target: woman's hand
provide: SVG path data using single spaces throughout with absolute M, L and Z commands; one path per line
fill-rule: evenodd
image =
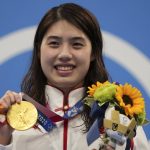
M 22 99 L 22 97 L 20 93 L 18 93 L 11 91 L 7 91 L 1 99 L 0 97 L 0 144 L 6 145 L 10 143 L 13 130 L 9 125 L 8 123 L 7 125 L 6 116 L 8 109 L 9 111 L 10 106 L 16 103 L 20 103 Z
M 21 95 L 22 94 L 11 91 L 7 91 L 1 99 L 0 97 L 0 114 L 5 114 L 8 110 L 11 105 L 15 103 L 20 103 L 22 99 L 21 96 Z

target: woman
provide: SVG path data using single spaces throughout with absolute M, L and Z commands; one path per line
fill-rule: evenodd
M 75 4 L 67 3 L 53 8 L 48 11 L 41 21 L 37 29 L 34 41 L 34 47 L 32 61 L 31 65 L 22 83 L 21 90 L 46 107 L 61 116 L 70 108 L 74 106 L 78 101 L 86 96 L 86 88 L 97 81 L 104 82 L 109 78 L 103 61 L 102 52 L 103 45 L 101 32 L 96 18 L 87 10 Z M 36 128 L 32 128 L 28 130 L 19 132 L 20 131 L 14 131 L 7 123 L 0 128 L 0 149 L 9 150 L 7 149 L 18 150 L 20 149 L 25 150 L 30 150 L 34 148 L 38 150 L 42 149 L 47 150 L 51 149 L 56 150 L 61 150 L 59 149 L 68 150 L 99 149 L 100 145 L 100 139 L 96 140 L 92 145 L 88 146 L 86 139 L 86 134 L 94 120 L 89 117 L 89 108 L 84 107 L 84 111 L 73 118 L 69 120 L 66 120 L 56 123 L 56 128 L 49 132 L 39 131 L 40 125 Z M 21 98 L 19 94 L 12 91 L 7 91 L 1 99 L 0 103 L 3 108 L 1 111 L 6 112 L 12 104 L 21 102 Z M 135 144 L 136 149 L 146 149 L 146 141 L 145 135 L 141 127 L 137 132 Z M 125 149 L 126 143 L 122 147 L 116 146 L 116 149 Z M 145 141 L 139 141 L 139 134 Z M 143 146 L 138 147 L 139 145 Z

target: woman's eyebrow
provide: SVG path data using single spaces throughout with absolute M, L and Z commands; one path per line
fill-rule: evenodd
M 48 35 L 47 40 L 52 40 L 50 39 L 55 40 L 53 39 L 58 40 L 62 40 L 62 37 L 56 36 L 51 35 L 53 36 L 49 36 Z
M 69 37 L 68 40 L 72 42 L 74 41 L 78 41 L 76 40 L 83 42 L 87 41 L 82 37 L 78 36 L 72 36 L 74 37 Z M 59 41 L 63 40 L 63 37 L 52 35 L 51 35 L 47 37 L 47 41 L 52 40 L 59 40 Z
M 85 42 L 85 39 L 82 37 L 77 37 L 79 36 L 75 37 L 71 37 L 70 40 L 71 41 L 78 41 L 76 40 L 83 42 Z

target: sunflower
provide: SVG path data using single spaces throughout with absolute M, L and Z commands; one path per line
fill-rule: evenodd
M 144 107 L 145 103 L 144 105 L 144 98 L 143 98 L 141 93 L 138 89 L 127 83 L 123 85 L 118 85 L 117 88 L 116 92 L 115 97 L 121 108 L 122 107 L 124 110 L 126 115 L 132 117 L 135 115 L 140 115 L 145 112 Z

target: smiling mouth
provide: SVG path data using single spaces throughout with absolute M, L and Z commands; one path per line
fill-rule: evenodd
M 55 69 L 59 71 L 71 71 L 76 67 L 72 65 L 67 66 L 63 66 L 59 65 L 54 67 L 56 68 Z
M 75 67 L 76 66 L 70 65 L 65 65 L 67 66 L 63 65 L 64 66 L 60 65 L 56 65 L 58 66 L 55 66 L 55 68 L 59 76 L 63 77 L 67 77 L 71 75 L 72 75 L 73 71 Z

